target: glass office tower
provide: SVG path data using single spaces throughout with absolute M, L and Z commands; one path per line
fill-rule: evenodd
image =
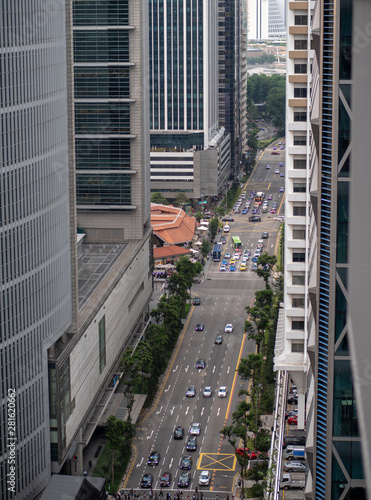
M 0 149 L 1 158 L 0 171 L 1 194 L 0 199 L 0 236 L 1 256 L 0 279 L 1 295 L 0 318 L 0 498 L 33 499 L 46 485 L 50 476 L 50 447 L 47 349 L 61 336 L 71 322 L 71 292 L 67 102 L 66 19 L 65 2 L 49 2 L 47 9 L 43 2 L 32 0 L 3 0 L 0 36 Z

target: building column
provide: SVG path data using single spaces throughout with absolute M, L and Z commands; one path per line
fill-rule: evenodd
M 301 430 L 305 429 L 305 394 L 301 393 L 298 389 L 298 417 L 297 422 L 298 420 L 297 428 Z

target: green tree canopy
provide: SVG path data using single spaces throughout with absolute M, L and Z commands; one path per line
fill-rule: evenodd
M 218 231 L 219 224 L 219 220 L 217 216 L 216 216 L 212 218 L 209 225 L 209 230 L 210 240 L 213 242 Z
M 201 248 L 200 246 L 200 251 L 203 257 L 206 258 L 208 254 L 209 254 L 211 250 L 211 246 L 209 242 L 207 240 L 203 240 L 202 243 Z
M 168 205 L 168 201 L 166 200 L 160 192 L 155 192 L 151 194 L 151 202 L 165 205 Z

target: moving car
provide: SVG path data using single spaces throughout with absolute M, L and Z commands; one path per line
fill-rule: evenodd
M 221 263 L 221 264 L 225 266 L 228 265 L 228 259 L 224 258 L 223 259 Z
M 280 154 L 279 151 L 272 151 L 271 154 L 274 155 L 279 155 Z
M 280 174 L 280 170 L 278 169 L 276 169 L 274 173 L 276 174 Z
M 220 265 L 219 270 L 219 271 L 223 272 L 227 271 L 227 269 L 226 265 Z
M 191 456 L 183 456 L 183 457 L 180 464 L 180 469 L 191 469 L 192 465 L 192 460 Z
M 248 209 L 244 208 L 246 209 L 243 209 L 241 213 L 243 214 L 247 214 L 248 213 Z
M 241 263 L 240 267 L 240 271 L 245 271 L 247 270 L 247 266 L 246 263 Z
M 284 466 L 284 470 L 287 472 L 305 472 L 306 470 L 306 466 L 304 463 L 297 461 L 288 461 Z
M 182 472 L 179 477 L 178 482 L 178 487 L 183 487 L 181 488 L 187 487 L 189 486 L 191 479 L 191 474 L 188 472 Z
M 200 486 L 208 486 L 210 483 L 211 476 L 209 471 L 202 471 L 199 477 L 199 478 L 198 482 Z
M 249 218 L 249 222 L 261 222 L 261 217 L 258 215 L 253 215 L 255 216 L 250 216 Z
M 232 333 L 234 328 L 233 324 L 227 324 L 225 327 L 224 331 L 227 333 Z
M 236 263 L 236 259 L 234 257 L 230 259 L 230 264 L 234 265 Z
M 261 236 L 262 239 L 267 239 L 269 236 L 268 232 L 263 232 Z
M 230 216 L 226 216 L 221 219 L 224 222 L 233 222 L 234 220 L 234 218 Z
M 175 427 L 173 435 L 174 439 L 183 439 L 184 435 L 184 427 L 182 426 L 177 426 Z
M 228 391 L 226 386 L 221 386 L 218 391 L 218 397 L 221 398 L 225 398 L 227 397 L 227 393 Z
M 270 169 L 270 165 L 266 165 L 265 169 L 266 167 L 266 169 Z
M 203 397 L 208 398 L 212 396 L 212 391 L 211 386 L 206 386 L 203 391 Z
M 234 272 L 236 271 L 236 266 L 234 265 L 230 265 L 229 270 L 229 271 Z
M 285 220 L 285 216 L 281 215 L 274 217 L 274 220 L 277 221 L 281 221 L 281 222 Z
M 280 187 L 279 192 L 281 193 L 282 191 L 282 194 L 285 190 L 284 187 Z
M 222 244 L 226 244 L 226 238 L 223 236 L 220 237 L 220 241 Z
M 284 166 L 283 162 L 280 162 L 279 165 L 279 167 L 284 167 Z
M 152 474 L 145 474 L 142 476 L 141 483 L 141 487 L 144 488 L 151 488 L 153 483 L 153 478 Z
M 272 195 L 267 195 L 267 200 L 272 200 Z
M 196 451 L 197 447 L 197 441 L 195 436 L 190 436 L 188 439 L 186 446 L 186 449 L 189 451 Z
M 196 366 L 195 364 L 196 369 L 204 369 L 206 365 L 206 363 L 205 359 L 201 358 L 196 361 Z
M 154 452 L 151 452 L 147 461 L 148 465 L 154 466 L 158 465 L 160 458 L 160 453 L 156 451 L 152 451 Z
M 223 343 L 223 339 L 222 335 L 217 335 L 215 339 L 215 344 L 219 345 Z
M 193 305 L 197 306 L 201 304 L 200 298 L 199 297 L 195 297 L 193 300 Z
M 231 256 L 230 252 L 226 252 L 224 256 L 226 259 L 229 259 Z
M 204 329 L 204 325 L 202 324 L 197 324 L 195 330 L 196 331 L 203 331 Z
M 281 172 L 280 175 L 280 177 L 284 177 L 285 176 L 284 172 Z
M 170 472 L 164 472 L 161 477 L 159 483 L 161 488 L 162 487 L 169 487 L 171 483 L 172 476 Z
M 201 431 L 201 424 L 199 423 L 192 423 L 189 431 L 190 435 L 200 435 Z
M 196 393 L 196 391 L 195 386 L 189 386 L 186 391 L 186 397 L 195 397 Z

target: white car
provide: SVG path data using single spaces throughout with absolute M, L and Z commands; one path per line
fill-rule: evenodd
M 218 397 L 221 398 L 226 398 L 227 396 L 227 394 L 228 390 L 226 386 L 221 386 L 218 391 Z
M 282 215 L 274 217 L 274 220 L 277 221 L 281 221 L 281 222 L 285 220 L 285 216 Z
M 246 264 L 248 260 L 248 257 L 242 257 L 241 262 L 241 264 L 244 263 Z
M 212 396 L 212 391 L 211 386 L 205 386 L 204 390 L 203 391 L 203 397 L 208 398 Z
M 278 170 L 277 168 L 275 171 L 275 174 L 279 174 L 280 172 L 279 168 Z
M 208 471 L 202 471 L 199 477 L 199 481 L 198 481 L 200 486 L 208 486 L 210 483 L 210 472 Z
M 233 258 L 237 260 L 241 259 L 240 258 L 240 254 L 237 253 L 233 255 Z
M 200 435 L 201 431 L 201 424 L 199 423 L 192 423 L 189 431 L 190 435 Z
M 220 271 L 224 272 L 227 271 L 227 267 L 225 265 L 221 265 L 219 268 L 219 272 Z
M 232 333 L 233 331 L 233 324 L 228 324 L 225 326 L 225 330 L 223 330 L 227 333 Z

